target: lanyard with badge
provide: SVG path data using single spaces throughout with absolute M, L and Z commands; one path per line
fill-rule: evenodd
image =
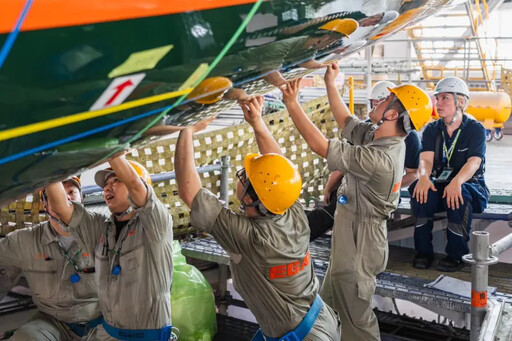
M 119 246 L 117 249 L 113 249 L 109 248 L 108 236 L 109 232 L 109 228 L 106 228 L 105 235 L 105 240 L 103 246 L 102 255 L 106 255 L 108 251 L 109 252 L 110 252 L 114 255 L 113 258 L 115 264 L 112 269 L 111 273 L 116 276 L 120 274 L 121 270 L 121 268 L 118 262 L 120 254 L 120 250 L 124 241 L 128 235 L 128 233 L 125 233 L 125 235 L 119 244 Z
M 450 161 L 453 155 L 461 130 L 459 130 L 456 136 L 449 149 L 447 148 L 446 143 L 444 131 L 441 132 L 443 137 L 443 159 L 447 159 L 447 165 L 443 170 L 441 174 L 437 178 L 437 180 L 441 180 L 444 181 L 448 180 L 453 171 L 453 169 L 450 165 Z
M 70 282 L 72 283 L 76 283 L 80 281 L 80 277 L 79 273 L 94 273 L 96 269 L 92 268 L 88 268 L 80 269 L 78 266 L 77 257 L 82 254 L 81 253 L 82 249 L 81 248 L 77 251 L 73 257 L 71 257 L 65 248 L 61 241 L 58 241 L 58 245 L 61 252 L 68 262 L 68 263 L 72 265 L 75 270 L 75 274 L 74 272 L 70 277 Z

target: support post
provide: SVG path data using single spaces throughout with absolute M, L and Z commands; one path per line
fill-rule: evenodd
M 227 315 L 228 305 L 227 297 L 228 293 L 227 287 L 228 275 L 228 265 L 223 264 L 219 264 L 219 270 L 218 285 L 216 295 L 220 314 Z M 221 157 L 221 164 L 220 187 L 220 198 L 223 202 L 225 207 L 229 207 L 229 178 L 230 158 L 227 154 Z
M 224 202 L 224 206 L 227 207 L 229 206 L 229 179 L 230 157 L 227 155 L 225 155 L 221 157 L 221 165 L 220 188 L 220 199 Z
M 349 76 L 348 83 L 349 81 L 349 111 L 353 116 L 354 114 L 354 81 L 353 76 Z
M 488 256 L 489 236 L 488 232 L 477 231 L 473 233 L 473 256 L 477 263 L 472 265 L 472 281 L 471 304 L 471 340 L 477 340 L 480 333 L 481 326 L 485 316 L 487 305 L 488 270 L 488 265 L 477 264 L 481 261 L 486 261 Z
M 489 255 L 489 233 L 484 231 L 474 231 L 471 236 L 472 244 L 472 254 L 463 256 L 463 260 L 471 264 L 472 285 L 471 288 L 471 320 L 470 341 L 476 341 L 479 339 L 480 331 L 487 311 L 488 281 L 488 266 L 497 262 L 497 258 Z
M 366 84 L 367 92 L 368 96 L 367 97 L 369 100 L 371 95 L 372 81 L 372 47 L 370 46 L 365 48 L 365 55 L 367 63 L 367 65 L 365 75 Z M 370 113 L 371 109 L 370 101 L 368 101 L 367 104 L 367 115 Z

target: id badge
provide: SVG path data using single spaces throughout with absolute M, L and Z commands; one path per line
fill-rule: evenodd
M 437 180 L 445 181 L 449 179 L 450 176 L 453 171 L 453 169 L 449 168 L 445 168 L 442 172 L 437 178 Z

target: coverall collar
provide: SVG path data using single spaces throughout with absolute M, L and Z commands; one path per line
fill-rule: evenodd
M 41 241 L 44 246 L 48 245 L 59 240 L 59 235 L 53 228 L 50 224 L 49 221 L 45 221 L 40 224 L 43 229 L 43 232 L 41 237 Z
M 394 144 L 397 140 L 401 140 L 401 141 L 405 140 L 406 136 L 384 136 L 386 137 L 381 137 L 377 139 L 372 140 L 370 143 L 370 144 L 375 145 L 389 145 Z

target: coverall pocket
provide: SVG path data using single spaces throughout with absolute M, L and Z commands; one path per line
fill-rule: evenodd
M 387 265 L 388 257 L 388 246 L 386 242 L 376 242 L 374 247 L 370 248 L 370 262 L 371 272 L 376 275 L 384 271 Z
M 119 260 L 122 271 L 121 272 L 121 280 L 125 283 L 136 281 L 140 280 L 140 278 L 142 271 L 141 263 L 143 258 L 144 248 L 141 244 L 140 246 L 136 248 L 136 249 L 125 254 L 120 256 L 120 260 Z
M 95 266 L 95 270 L 94 277 L 97 283 L 99 283 L 98 288 L 98 292 L 103 292 L 107 290 L 108 286 L 108 279 L 110 275 L 110 271 L 109 260 L 107 257 L 103 257 L 96 254 Z
M 73 284 L 74 297 L 77 299 L 83 299 L 95 297 L 97 296 L 97 290 L 95 278 L 95 273 L 80 273 L 80 281 Z
M 60 276 L 57 275 L 57 260 L 31 260 L 25 266 L 25 275 L 34 297 L 45 299 L 53 298 L 59 286 Z
M 368 281 L 362 281 L 357 283 L 358 289 L 358 297 L 363 300 L 366 301 L 371 302 L 371 300 L 376 288 L 376 282 L 372 280 Z
M 368 281 L 363 281 L 357 282 L 357 296 L 350 300 L 351 303 L 348 309 L 351 318 L 355 325 L 363 329 L 367 329 L 372 318 L 373 314 L 371 307 L 371 300 L 376 288 L 376 283 L 373 279 Z

